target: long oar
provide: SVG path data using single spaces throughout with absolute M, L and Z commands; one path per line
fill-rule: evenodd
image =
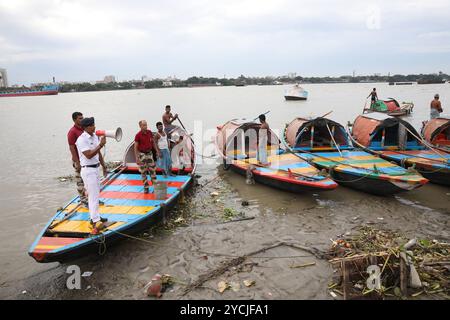
M 179 117 L 177 117 L 177 121 L 178 120 L 182 127 L 185 131 L 194 145 L 195 145 L 194 141 L 191 136 L 189 132 L 185 127 Z
M 291 170 L 287 170 L 268 167 L 263 165 L 255 164 L 251 163 L 248 161 L 243 160 L 243 162 L 249 164 L 249 166 L 254 166 L 269 169 L 276 171 L 288 173 L 290 175 L 297 176 L 314 180 L 319 181 L 324 180 L 325 178 L 325 177 L 321 179 L 322 178 L 317 178 L 314 176 L 306 175 L 290 171 Z
M 77 209 L 81 206 L 81 203 L 80 202 L 77 206 L 65 214 L 64 218 L 56 223 L 49 226 L 48 229 L 51 230 L 61 223 L 68 220 L 69 219 L 76 213 L 77 213 Z M 115 178 L 121 174 L 127 167 L 126 166 L 121 169 L 121 170 L 114 174 L 109 177 L 105 178 L 101 183 L 104 183 L 101 189 L 99 190 L 101 191 L 112 182 Z
M 264 115 L 268 114 L 269 112 L 270 114 L 270 110 L 262 114 Z M 255 118 L 252 120 L 255 121 L 259 118 L 259 116 Z

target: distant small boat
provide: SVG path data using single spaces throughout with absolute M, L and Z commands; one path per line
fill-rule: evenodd
M 297 85 L 296 85 L 291 88 L 286 90 L 284 96 L 286 100 L 307 100 L 308 96 L 308 91 L 304 90 L 301 86 Z
M 253 121 L 241 120 L 234 119 L 227 122 L 223 125 L 217 127 L 217 132 L 215 140 L 218 151 L 222 155 L 224 163 L 224 169 L 230 169 L 242 175 L 246 175 L 251 174 L 256 182 L 270 186 L 279 189 L 294 192 L 332 190 L 336 188 L 337 184 L 328 177 L 322 175 L 319 170 L 304 160 L 291 153 L 280 149 L 280 140 L 272 130 L 268 134 L 269 138 L 266 147 L 269 164 L 265 166 L 259 164 L 257 158 L 260 124 Z
M 433 119 L 424 122 L 421 132 L 424 139 L 429 143 L 433 145 L 443 151 L 450 152 L 450 118 L 437 118 Z
M 414 83 L 412 82 L 389 82 L 389 85 L 411 85 Z
M 380 195 L 389 195 L 418 188 L 425 184 L 428 180 L 395 164 L 375 156 L 367 152 L 354 148 L 345 129 L 341 124 L 323 117 L 312 119 L 296 118 L 287 125 L 283 137 L 283 141 L 287 148 L 301 158 L 317 167 L 328 171 L 333 180 L 345 186 L 369 193 Z
M 428 148 L 422 144 L 420 136 L 411 124 L 401 119 L 378 113 L 371 114 L 358 116 L 355 120 L 352 129 L 352 137 L 359 145 L 369 152 L 380 156 L 389 161 L 393 161 L 406 168 L 413 167 L 422 175 L 433 183 L 441 184 L 450 186 L 450 154 L 434 149 Z
M 370 105 L 369 108 L 364 108 L 364 113 L 377 112 L 386 113 L 391 116 L 404 116 L 409 114 L 413 111 L 414 105 L 412 102 L 403 102 L 401 104 L 393 98 L 389 98 L 384 100 L 378 100 Z
M 26 96 L 30 96 L 51 95 L 57 95 L 59 87 L 57 86 L 44 86 L 43 88 L 39 89 L 23 89 L 12 91 L 4 91 L 0 92 L 0 97 L 9 97 Z

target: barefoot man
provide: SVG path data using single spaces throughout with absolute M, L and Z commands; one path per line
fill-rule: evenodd
M 172 124 L 177 118 L 178 120 L 178 114 L 174 114 L 176 115 L 174 117 L 171 112 L 171 107 L 170 105 L 166 105 L 165 109 L 165 113 L 162 116 L 162 121 L 164 125 L 164 129 L 170 140 L 170 131 L 172 131 L 176 126 Z

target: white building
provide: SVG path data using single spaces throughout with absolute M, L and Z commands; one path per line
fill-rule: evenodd
M 4 69 L 0 68 L 0 88 L 3 87 L 8 87 L 8 82 L 7 73 L 6 69 Z

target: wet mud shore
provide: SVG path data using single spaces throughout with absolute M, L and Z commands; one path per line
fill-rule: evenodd
M 91 256 L 63 265 L 53 264 L 46 270 L 19 281 L 2 283 L 1 298 L 5 299 L 151 299 L 144 292 L 144 287 L 156 273 L 172 275 L 175 283 L 164 292 L 161 299 L 332 299 L 328 291 L 328 285 L 333 273 L 328 261 L 314 255 L 313 250 L 325 251 L 331 246 L 331 240 L 362 225 L 369 225 L 398 231 L 409 237 L 423 237 L 448 242 L 450 238 L 450 189 L 431 184 L 417 190 L 388 197 L 374 196 L 343 187 L 327 192 L 300 194 L 284 192 L 261 185 L 247 185 L 244 178 L 232 172 L 225 172 L 220 167 L 201 169 L 196 184 L 185 197 L 185 201 L 176 208 L 167 219 L 166 224 L 156 227 L 135 239 L 128 239 L 106 250 L 106 254 L 102 256 Z M 69 291 L 66 286 L 68 265 L 79 265 L 81 272 L 90 271 L 92 275 L 82 278 L 82 289 Z M 234 287 L 220 293 L 217 286 L 220 281 L 234 283 Z M 244 279 L 254 281 L 252 286 L 246 287 L 243 283 Z M 256 251 L 260 252 L 247 256 Z

